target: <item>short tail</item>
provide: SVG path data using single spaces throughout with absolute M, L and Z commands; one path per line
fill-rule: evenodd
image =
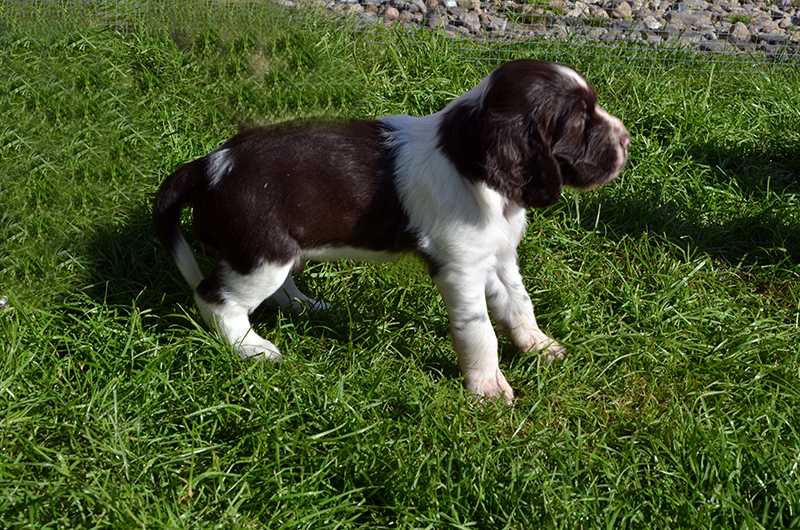
M 160 187 L 155 198 L 153 208 L 153 220 L 156 236 L 176 263 L 180 271 L 192 289 L 196 289 L 203 277 L 192 250 L 182 233 L 180 226 L 180 219 L 183 206 L 192 201 L 193 192 L 197 185 L 203 181 L 205 173 L 204 166 L 202 159 L 183 165 L 167 178 Z

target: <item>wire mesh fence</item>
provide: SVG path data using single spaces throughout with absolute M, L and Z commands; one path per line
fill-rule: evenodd
M 767 67 L 771 65 L 800 65 L 800 0 L 505 0 L 230 0 L 175 2 L 164 0 L 0 0 L 3 19 L 76 17 L 99 24 L 162 29 L 190 26 L 207 17 L 224 23 L 225 17 L 255 17 L 267 24 L 325 25 L 329 30 L 361 33 L 373 40 L 391 45 L 398 34 L 423 33 L 450 40 L 450 44 L 472 58 L 504 59 L 522 54 L 556 60 L 579 56 L 590 57 L 623 67 L 654 68 L 691 63 L 708 69 L 725 68 L 739 70 Z

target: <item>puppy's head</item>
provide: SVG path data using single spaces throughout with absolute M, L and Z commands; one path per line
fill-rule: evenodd
M 519 60 L 504 64 L 496 69 L 476 87 L 445 109 L 439 131 L 439 145 L 463 175 L 472 180 L 480 180 L 523 207 L 541 207 L 553 204 L 559 199 L 562 185 L 588 191 L 611 180 L 620 173 L 626 162 L 630 136 L 620 120 L 607 112 L 598 104 L 596 92 L 588 82 L 573 69 L 559 64 L 530 60 Z

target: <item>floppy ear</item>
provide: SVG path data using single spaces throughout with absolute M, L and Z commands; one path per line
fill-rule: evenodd
M 483 121 L 481 144 L 484 152 L 485 179 L 488 185 L 509 199 L 526 208 L 551 206 L 559 200 L 563 183 L 560 168 L 548 144 L 544 139 L 535 121 L 523 116 L 497 115 L 487 111 Z

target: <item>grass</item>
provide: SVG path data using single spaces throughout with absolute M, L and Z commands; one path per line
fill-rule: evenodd
M 588 74 L 606 107 L 624 120 L 633 136 L 630 163 L 621 179 L 589 195 L 566 192 L 558 206 L 530 213 L 530 228 L 520 248 L 520 264 L 542 327 L 571 349 L 568 359 L 550 368 L 502 343 L 503 368 L 520 396 L 512 408 L 494 404 L 477 408 L 462 388 L 447 332 L 446 312 L 422 265 L 411 256 L 395 264 L 315 264 L 298 281 L 309 295 L 334 303 L 340 314 L 303 316 L 257 313 L 257 328 L 288 353 L 282 365 L 243 364 L 204 326 L 183 281 L 150 232 L 150 199 L 161 180 L 181 163 L 204 154 L 233 133 L 239 123 L 332 114 L 366 118 L 388 113 L 428 114 L 476 83 L 496 62 L 469 59 L 448 40 L 390 34 L 391 47 L 357 34 L 212 20 L 178 32 L 99 28 L 69 17 L 59 23 L 10 21 L 0 39 L 0 293 L 11 300 L 0 314 L 0 522 L 3 528 L 392 528 L 775 528 L 800 526 L 800 203 L 800 69 L 788 67 L 735 73 L 687 65 L 662 69 L 619 68 L 580 53 L 564 58 Z

